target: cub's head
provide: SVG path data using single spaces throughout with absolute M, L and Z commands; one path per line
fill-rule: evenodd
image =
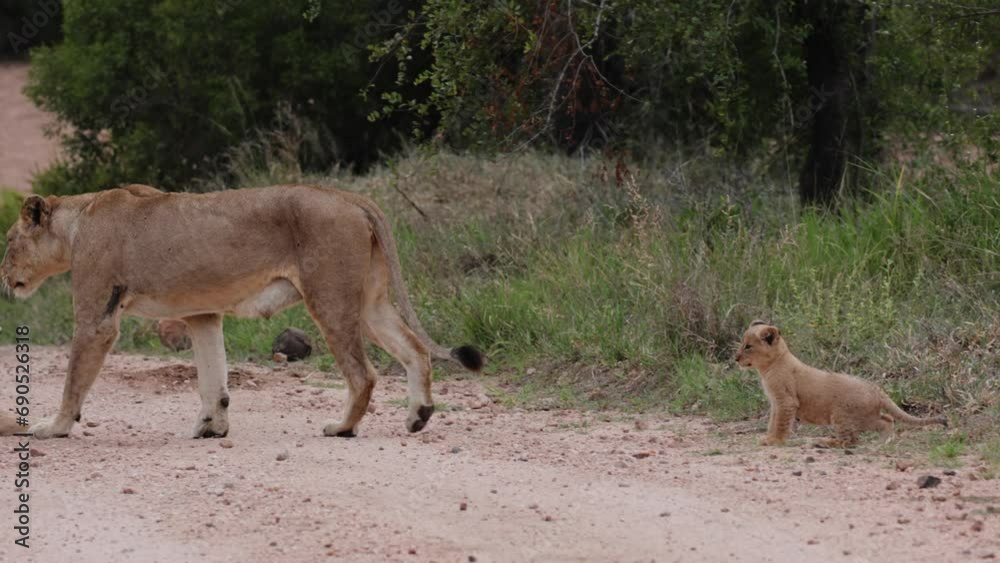
M 69 270 L 69 248 L 65 239 L 56 235 L 52 230 L 53 204 L 59 199 L 54 197 L 44 199 L 34 194 L 25 199 L 18 219 L 7 233 L 7 248 L 0 267 L 0 282 L 18 298 L 28 298 L 48 277 Z
M 740 367 L 745 369 L 756 368 L 760 369 L 768 366 L 776 359 L 789 350 L 777 327 L 758 320 L 753 322 L 744 334 L 741 344 L 735 358 Z

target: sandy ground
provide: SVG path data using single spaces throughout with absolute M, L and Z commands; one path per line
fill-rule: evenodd
M 191 361 L 113 354 L 84 406 L 83 418 L 68 440 L 34 441 L 30 474 L 31 548 L 13 545 L 15 438 L 0 438 L 7 456 L 0 464 L 5 480 L 0 561 L 148 562 L 365 561 L 449 562 L 690 561 L 961 561 L 1000 557 L 1000 481 L 974 478 L 974 460 L 951 477 L 935 467 L 897 471 L 892 459 L 863 446 L 852 454 L 811 449 L 806 440 L 779 449 L 756 447 L 756 426 L 718 425 L 702 419 L 626 414 L 506 409 L 486 399 L 486 381 L 473 377 L 436 383 L 437 413 L 423 433 L 409 436 L 403 429 L 405 387 L 397 367 L 383 375 L 358 439 L 326 438 L 319 434 L 325 420 L 338 418 L 345 393 L 340 383 L 306 367 L 231 366 L 231 449 L 220 441 L 187 439 L 199 406 Z M 31 398 L 34 412 L 53 413 L 60 398 L 67 351 L 33 346 Z M 13 374 L 14 350 L 0 346 L 0 371 Z M 943 479 L 936 489 L 918 489 L 916 479 L 927 472 Z M 11 403 L 13 389 L 5 387 L 0 399 Z
M 43 128 L 52 121 L 52 117 L 38 109 L 21 93 L 27 79 L 28 65 L 24 63 L 0 63 L 0 147 L 0 186 L 9 187 L 26 192 L 30 190 L 30 181 L 33 174 L 47 167 L 58 155 L 58 144 L 55 140 L 46 138 L 43 133 Z

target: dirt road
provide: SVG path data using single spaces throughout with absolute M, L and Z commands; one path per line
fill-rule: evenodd
M 404 432 L 404 384 L 396 367 L 380 380 L 374 408 L 357 439 L 321 438 L 322 422 L 339 417 L 344 394 L 339 381 L 302 367 L 231 366 L 231 448 L 219 440 L 188 440 L 199 405 L 189 360 L 112 355 L 85 405 L 82 421 L 68 440 L 34 441 L 30 474 L 31 548 L 14 546 L 14 438 L 1 438 L 7 458 L 0 461 L 5 480 L 0 561 L 146 562 L 367 561 L 445 562 L 572 561 L 961 561 L 1000 556 L 1000 481 L 973 479 L 974 461 L 950 477 L 932 466 L 901 472 L 872 446 L 850 454 L 810 449 L 807 443 L 774 449 L 756 447 L 756 429 L 749 426 L 720 426 L 701 419 L 623 414 L 508 410 L 485 399 L 483 379 L 437 382 L 435 392 L 441 410 L 422 434 Z M 64 349 L 33 347 L 31 400 L 35 412 L 55 412 L 68 356 Z M 14 349 L 0 346 L 0 371 L 13 374 Z M 943 478 L 938 488 L 918 490 L 917 477 L 928 472 Z M 4 386 L 0 400 L 10 404 L 13 386 Z
M 58 153 L 58 144 L 55 140 L 44 137 L 44 128 L 53 118 L 39 109 L 21 93 L 27 79 L 28 65 L 24 63 L 0 63 L 0 154 L 0 188 L 7 187 L 26 192 L 30 190 L 30 180 L 34 173 L 45 168 L 54 160 Z

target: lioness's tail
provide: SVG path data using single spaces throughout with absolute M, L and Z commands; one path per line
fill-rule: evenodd
M 934 424 L 940 424 L 945 427 L 949 426 L 946 417 L 937 417 L 921 418 L 915 417 L 907 413 L 898 407 L 890 397 L 882 392 L 882 409 L 888 413 L 895 421 L 902 421 L 914 425 L 924 426 Z
M 484 363 L 484 356 L 475 346 L 465 345 L 450 349 L 434 342 L 425 331 L 410 301 L 401 271 L 401 267 L 394 238 L 388 226 L 388 222 L 379 207 L 365 197 L 359 197 L 357 202 L 365 211 L 374 229 L 376 238 L 386 258 L 390 275 L 390 283 L 398 305 L 406 322 L 416 335 L 429 350 L 432 356 L 436 358 L 456 361 L 470 371 L 479 371 Z

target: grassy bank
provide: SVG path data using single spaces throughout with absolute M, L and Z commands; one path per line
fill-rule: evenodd
M 518 386 L 510 401 L 541 395 L 572 404 L 619 405 L 706 413 L 725 420 L 757 416 L 765 406 L 754 374 L 739 372 L 729 361 L 736 341 L 752 319 L 766 319 L 780 326 L 794 351 L 805 361 L 876 380 L 906 406 L 917 411 L 1000 418 L 1000 185 L 983 170 L 887 169 L 866 197 L 835 215 L 799 211 L 793 196 L 778 185 L 713 165 L 659 163 L 622 171 L 604 163 L 530 154 L 494 162 L 449 155 L 415 155 L 363 178 L 335 177 L 307 179 L 373 195 L 393 217 L 411 294 L 430 332 L 444 343 L 476 342 L 490 354 L 490 367 Z M 30 322 L 40 341 L 67 342 L 72 329 L 68 282 L 52 281 L 27 303 L 0 304 L 3 321 Z M 226 320 L 226 346 L 234 359 L 266 359 L 273 336 L 289 325 L 317 334 L 300 305 L 270 320 Z M 119 347 L 146 351 L 158 349 L 148 323 L 128 320 Z M 276 171 L 245 176 L 246 185 L 301 179 Z

